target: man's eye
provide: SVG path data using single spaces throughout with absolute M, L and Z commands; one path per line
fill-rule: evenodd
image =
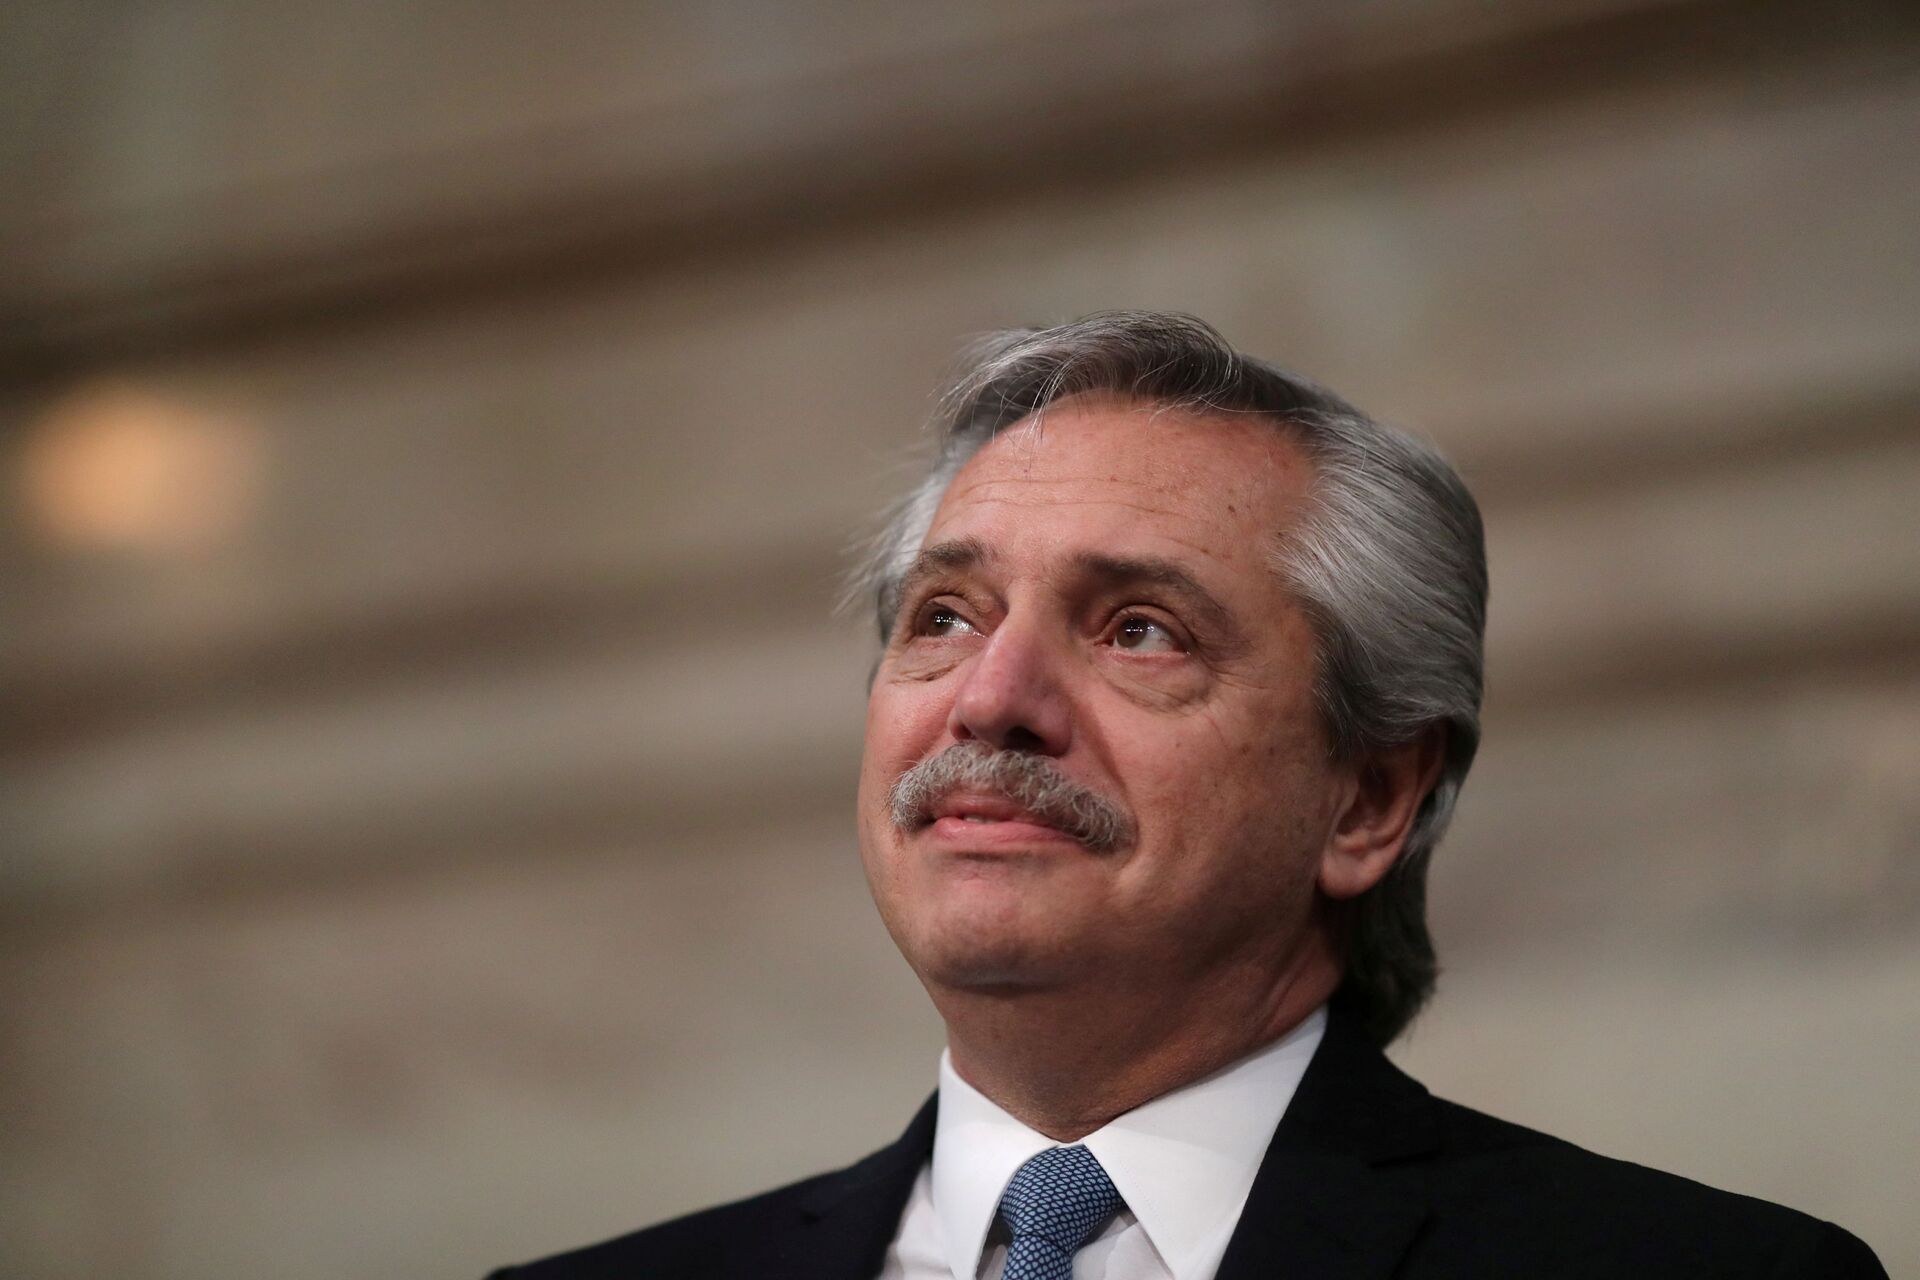
M 1148 617 L 1134 615 L 1123 618 L 1116 627 L 1113 639 L 1115 646 L 1129 651 L 1146 653 L 1165 652 L 1171 653 L 1184 652 L 1183 647 L 1167 628 Z
M 935 636 L 952 636 L 972 633 L 975 629 L 953 609 L 940 606 L 935 606 L 926 611 L 921 630 L 923 634 Z

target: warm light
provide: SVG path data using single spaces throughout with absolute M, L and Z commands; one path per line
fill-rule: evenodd
M 19 474 L 23 503 L 31 524 L 48 539 L 73 548 L 173 554 L 205 550 L 230 536 L 250 515 L 259 496 L 260 456 L 258 433 L 236 420 L 132 384 L 116 383 L 82 388 L 53 406 L 30 430 Z

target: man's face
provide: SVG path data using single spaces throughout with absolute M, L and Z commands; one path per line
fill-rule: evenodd
M 1304 455 L 1269 424 L 1086 399 L 1056 404 L 1041 423 L 1009 428 L 965 464 L 941 502 L 912 573 L 870 696 L 859 801 L 862 859 L 883 918 L 911 965 L 935 990 L 1054 987 L 1118 978 L 1175 991 L 1238 970 L 1255 982 L 1281 970 L 1308 930 L 1318 863 L 1339 809 L 1341 786 L 1313 701 L 1315 644 L 1308 621 L 1268 564 L 1276 540 L 1301 514 L 1312 470 Z M 1104 806 L 1112 830 L 1083 821 Z M 1005 752 L 1027 768 L 993 770 Z M 917 784 L 894 802 L 903 774 Z

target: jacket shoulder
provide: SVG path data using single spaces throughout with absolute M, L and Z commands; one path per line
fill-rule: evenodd
M 744 1244 L 770 1244 L 783 1227 L 798 1224 L 811 1197 L 845 1176 L 845 1170 L 819 1175 L 743 1199 L 698 1211 L 608 1240 L 493 1273 L 489 1280 L 629 1280 L 642 1276 L 699 1276 L 721 1261 L 738 1259 Z
M 1885 1277 L 1885 1273 L 1865 1244 L 1840 1228 L 1799 1211 L 1581 1148 L 1575 1144 L 1447 1101 L 1434 1099 L 1443 1142 L 1429 1185 L 1433 1214 L 1425 1251 L 1441 1257 L 1496 1247 L 1536 1274 L 1572 1275 Z
M 846 1168 L 812 1177 L 741 1200 L 703 1210 L 594 1245 L 495 1272 L 491 1280 L 635 1280 L 658 1276 L 683 1280 L 875 1272 L 915 1177 L 931 1148 L 938 1102 L 929 1098 L 897 1141 Z

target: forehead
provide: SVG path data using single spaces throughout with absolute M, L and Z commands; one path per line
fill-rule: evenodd
M 1196 413 L 1127 401 L 1074 399 L 1006 429 L 968 460 L 948 487 L 928 531 L 927 543 L 992 529 L 1045 535 L 1048 541 L 1099 544 L 1108 551 L 1139 542 L 1177 543 L 1193 553 L 1237 569 L 1264 563 L 1275 536 L 1290 526 L 1304 505 L 1312 479 L 1312 464 L 1283 428 L 1261 418 Z

